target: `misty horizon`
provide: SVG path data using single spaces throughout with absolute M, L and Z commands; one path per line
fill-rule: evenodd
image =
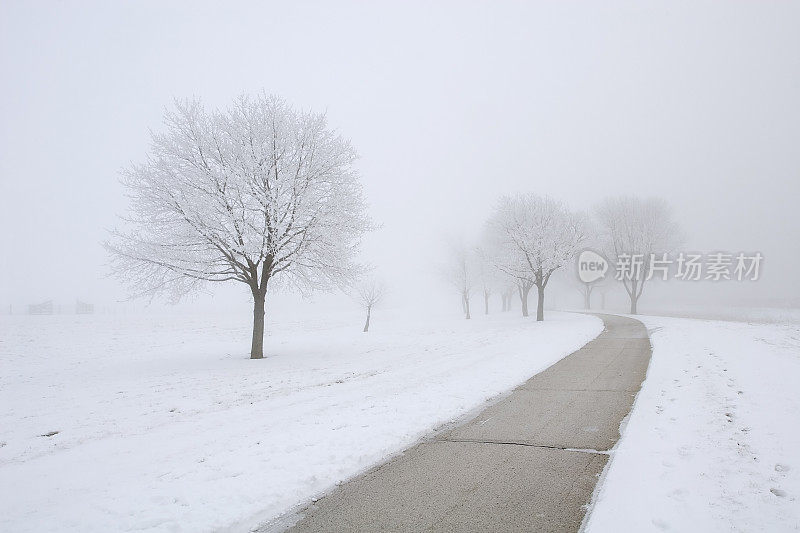
M 118 171 L 146 156 L 150 131 L 163 131 L 162 115 L 175 98 L 198 97 L 209 107 L 223 107 L 241 93 L 277 93 L 298 108 L 326 112 L 330 126 L 353 143 L 370 215 L 382 227 L 365 236 L 361 257 L 389 282 L 396 304 L 406 304 L 433 291 L 444 304 L 449 294 L 436 273 L 447 238 L 476 239 L 500 195 L 529 192 L 566 201 L 573 209 L 589 211 L 605 197 L 620 194 L 665 198 L 686 233 L 685 251 L 761 252 L 765 257 L 760 281 L 751 283 L 699 283 L 650 287 L 642 305 L 655 305 L 664 291 L 679 302 L 797 305 L 800 291 L 792 273 L 800 257 L 800 241 L 786 236 L 800 228 L 800 215 L 794 205 L 800 194 L 800 156 L 795 147 L 800 125 L 799 83 L 797 6 L 738 4 L 721 14 L 714 3 L 655 5 L 620 4 L 614 11 L 587 5 L 578 11 L 551 4 L 489 6 L 480 4 L 390 7 L 358 5 L 272 6 L 269 17 L 259 5 L 239 4 L 250 16 L 212 4 L 159 6 L 154 18 L 151 4 L 28 5 L 9 3 L 2 8 L 2 125 L 0 129 L 3 217 L 0 308 L 22 313 L 27 305 L 51 298 L 67 307 L 77 299 L 117 307 L 129 296 L 108 274 L 107 256 L 101 245 L 126 209 Z M 237 287 L 209 287 L 214 297 L 197 296 L 195 303 L 224 301 L 247 311 L 246 294 Z

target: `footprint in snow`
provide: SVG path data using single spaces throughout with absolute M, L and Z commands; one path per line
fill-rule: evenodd
M 780 497 L 782 498 L 787 496 L 787 494 L 784 490 L 777 488 L 772 487 L 769 491 L 775 495 L 775 496 Z
M 780 464 L 776 464 L 774 468 L 776 472 L 787 472 L 792 468 L 788 465 Z

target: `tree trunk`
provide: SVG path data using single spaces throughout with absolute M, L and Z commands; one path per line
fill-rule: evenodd
M 261 296 L 254 296 L 254 306 L 253 315 L 254 319 L 251 352 L 251 359 L 259 359 L 263 358 L 263 342 L 264 328 L 265 306 L 265 297 Z
M 466 294 L 464 297 L 464 303 L 465 309 L 466 319 L 471 319 L 470 313 L 470 309 L 469 298 Z
M 584 288 L 584 309 L 589 310 L 591 309 L 591 291 L 589 287 L 588 286 Z
M 363 330 L 363 332 L 368 332 L 370 321 L 371 308 L 369 307 L 367 308 L 367 312 L 366 321 Z
M 642 286 L 639 284 L 644 282 L 637 279 L 633 279 L 631 282 L 631 286 L 628 292 L 630 300 L 630 314 L 637 315 L 637 308 L 638 298 L 640 297 L 641 293 Z
M 485 306 L 485 314 L 488 315 L 489 313 L 489 300 L 490 296 L 485 294 L 484 296 Z
M 522 317 L 529 317 L 528 308 L 528 296 L 530 288 L 529 286 L 525 286 L 520 289 L 520 295 L 522 310 Z
M 541 286 L 537 286 L 538 291 L 537 312 L 537 321 L 543 321 L 544 317 L 544 292 L 545 288 Z

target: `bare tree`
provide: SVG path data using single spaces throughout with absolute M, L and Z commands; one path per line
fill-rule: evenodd
M 566 273 L 567 277 L 567 283 L 581 294 L 584 309 L 589 311 L 592 307 L 592 295 L 596 292 L 603 293 L 603 287 L 614 274 L 611 273 L 606 277 L 590 282 L 581 281 L 578 277 L 576 268 L 573 261 L 573 263 Z
M 449 246 L 449 256 L 442 273 L 444 278 L 453 286 L 458 290 L 461 298 L 462 309 L 466 319 L 471 319 L 470 308 L 470 297 L 477 280 L 474 256 L 472 255 L 470 248 L 459 242 L 451 242 Z
M 484 311 L 487 316 L 489 313 L 489 304 L 490 298 L 495 290 L 495 287 L 499 286 L 500 278 L 499 274 L 501 274 L 494 266 L 489 252 L 486 247 L 479 246 L 474 249 L 476 277 L 481 289 L 484 302 Z
M 511 310 L 512 304 L 512 300 L 513 296 L 517 289 L 516 285 L 510 284 L 506 284 L 503 288 L 501 293 L 502 305 L 502 310 L 503 312 Z
M 206 282 L 238 281 L 249 286 L 253 300 L 253 331 L 250 358 L 263 358 L 264 309 L 268 285 L 279 281 L 302 291 L 331 288 L 349 281 L 360 271 L 354 260 L 361 235 L 373 226 L 366 214 L 360 182 L 354 165 L 357 155 L 349 142 L 328 128 L 324 114 L 294 110 L 279 98 L 262 94 L 255 97 L 242 96 L 225 110 L 206 111 L 199 101 L 175 101 L 175 109 L 165 114 L 165 132 L 152 135 L 151 151 L 143 164 L 134 165 L 124 172 L 122 181 L 131 200 L 128 231 L 114 231 L 106 245 L 111 254 L 113 272 L 138 295 L 155 295 L 166 292 L 175 300 Z
M 564 273 L 566 277 L 567 284 L 575 288 L 582 296 L 584 309 L 590 310 L 592 306 L 592 295 L 596 292 L 603 293 L 605 285 L 610 283 L 613 276 L 613 272 L 604 271 L 599 277 L 591 281 L 583 281 L 579 274 L 579 262 L 583 256 L 583 253 L 575 256 L 575 260 L 568 263 Z M 603 248 L 602 242 L 599 236 L 596 224 L 593 224 L 591 220 L 587 220 L 585 228 L 587 237 L 582 246 L 586 249 L 584 253 L 588 253 L 592 255 Z M 592 256 L 592 260 L 597 259 Z
M 366 321 L 362 332 L 368 332 L 370 324 L 371 310 L 381 302 L 385 295 L 385 286 L 373 279 L 371 279 L 357 286 L 356 292 L 358 300 L 366 312 Z
M 573 261 L 564 272 L 564 281 L 566 286 L 577 291 L 581 296 L 583 304 L 583 309 L 587 310 L 591 310 L 591 296 L 596 286 L 597 282 L 585 282 L 578 278 L 577 269 Z
M 530 194 L 502 197 L 488 223 L 500 250 L 498 268 L 517 281 L 523 308 L 523 315 L 527 317 L 527 295 L 534 284 L 538 290 L 537 322 L 543 320 L 545 289 L 553 272 L 570 262 L 587 237 L 585 217 L 571 212 L 560 202 Z
M 638 302 L 651 269 L 653 254 L 671 252 L 682 240 L 680 228 L 673 218 L 670 206 L 662 199 L 654 198 L 644 199 L 628 196 L 605 199 L 596 209 L 596 213 L 606 254 L 613 261 L 624 256 L 634 261 L 641 261 L 628 270 L 621 280 L 630 300 L 630 314 L 636 314 Z

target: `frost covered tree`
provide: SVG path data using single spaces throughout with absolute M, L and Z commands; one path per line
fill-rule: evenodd
M 207 282 L 237 281 L 248 286 L 253 300 L 253 323 L 251 358 L 263 358 L 264 308 L 268 287 L 276 282 L 305 291 L 331 288 L 351 281 L 361 268 L 353 261 L 362 235 L 373 226 L 366 213 L 359 177 L 354 165 L 357 155 L 350 143 L 328 127 L 324 114 L 293 109 L 282 99 L 261 93 L 256 96 L 241 96 L 224 110 L 206 110 L 199 100 L 176 100 L 174 109 L 165 113 L 163 133 L 153 133 L 150 152 L 141 164 L 135 164 L 123 172 L 122 181 L 130 201 L 126 230 L 115 230 L 106 246 L 110 252 L 112 271 L 137 295 L 167 294 L 174 301 Z
M 356 290 L 356 295 L 359 302 L 366 312 L 366 321 L 362 332 L 368 332 L 369 328 L 372 309 L 381 302 L 385 295 L 385 286 L 372 278 L 360 284 Z
M 656 198 L 642 199 L 631 196 L 621 196 L 606 199 L 596 207 L 596 217 L 598 221 L 600 234 L 607 257 L 613 262 L 623 257 L 631 262 L 631 268 L 626 270 L 621 280 L 630 300 L 630 314 L 636 314 L 638 302 L 652 267 L 652 254 L 669 253 L 682 241 L 680 226 L 674 221 L 670 205 L 662 199 Z
M 499 259 L 498 268 L 517 281 L 523 308 L 523 315 L 527 317 L 527 297 L 531 287 L 536 286 L 538 294 L 537 321 L 543 320 L 545 290 L 552 274 L 572 260 L 587 238 L 585 216 L 570 212 L 565 205 L 552 199 L 531 194 L 521 194 L 501 198 L 488 222 L 488 227 L 495 240 Z

